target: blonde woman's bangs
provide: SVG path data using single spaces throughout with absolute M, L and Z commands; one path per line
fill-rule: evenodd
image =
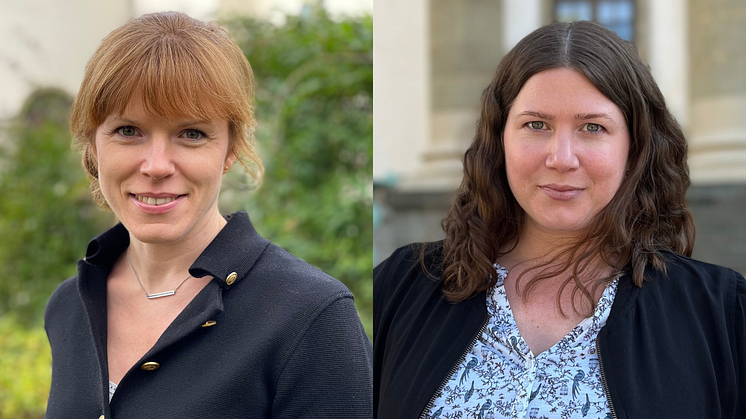
M 160 118 L 171 120 L 179 119 L 202 120 L 224 119 L 229 121 L 252 122 L 253 118 L 252 112 L 247 112 L 245 103 L 250 94 L 250 86 L 235 77 L 236 73 L 244 73 L 243 69 L 236 69 L 234 64 L 222 54 L 215 54 L 204 48 L 191 48 L 179 40 L 171 38 L 150 46 L 144 53 L 121 63 L 109 77 L 108 81 L 102 88 L 97 102 L 96 121 L 99 125 L 111 114 L 121 115 L 132 102 L 140 101 L 148 112 Z

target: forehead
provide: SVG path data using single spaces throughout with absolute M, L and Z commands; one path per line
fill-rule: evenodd
M 145 89 L 136 89 L 132 93 L 123 97 L 119 103 L 112 103 L 103 116 L 106 121 L 113 117 L 118 117 L 142 121 L 148 121 L 165 120 L 174 122 L 183 121 L 196 121 L 227 120 L 229 114 L 223 104 L 206 94 L 197 94 L 197 100 L 190 100 L 180 94 L 170 95 L 163 94 L 157 95 L 149 95 Z
M 604 113 L 623 122 L 624 118 L 620 109 L 610 100 L 606 97 L 582 74 L 577 71 L 566 68 L 557 68 L 540 72 L 532 76 L 523 86 L 515 99 L 511 108 L 510 114 L 515 115 L 527 111 L 541 112 L 560 117 L 588 114 Z

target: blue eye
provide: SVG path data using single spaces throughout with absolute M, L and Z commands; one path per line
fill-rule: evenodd
M 117 132 L 121 135 L 126 137 L 130 137 L 136 135 L 136 131 L 135 127 L 129 126 L 124 126 L 117 129 Z

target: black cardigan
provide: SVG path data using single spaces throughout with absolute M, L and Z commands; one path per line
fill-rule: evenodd
M 639 288 L 634 286 L 629 275 L 621 278 L 609 318 L 598 336 L 601 362 L 608 387 L 608 397 L 618 419 L 657 418 L 746 418 L 746 280 L 733 270 L 692 260 L 676 254 L 666 253 L 668 277 L 650 268 L 645 273 L 652 279 Z M 450 304 L 441 293 L 440 282 L 424 274 L 419 261 L 419 246 L 411 245 L 399 249 L 388 259 L 374 269 L 374 416 L 383 419 L 417 419 L 451 369 L 465 351 L 487 319 L 485 292 L 457 304 Z M 428 272 L 439 277 L 440 249 L 427 258 Z
M 195 297 L 166 330 L 154 346 L 123 378 L 109 405 L 106 339 L 106 280 L 113 263 L 129 244 L 128 232 L 120 223 L 91 242 L 85 259 L 78 263 L 78 276 L 65 281 L 52 296 L 46 309 L 45 324 L 52 349 L 52 382 L 46 417 L 55 419 L 140 418 L 371 418 L 372 362 L 371 346 L 355 311 L 352 296 L 344 285 L 279 248 L 257 234 L 245 213 L 236 213 L 189 269 L 194 277 L 210 275 L 215 278 Z M 160 368 L 150 371 L 139 368 L 144 362 L 158 362 Z M 236 271 L 238 280 L 229 286 L 225 278 Z M 207 321 L 215 321 L 214 326 L 202 327 Z

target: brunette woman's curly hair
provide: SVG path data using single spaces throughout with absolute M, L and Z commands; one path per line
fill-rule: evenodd
M 493 263 L 501 256 L 500 249 L 517 242 L 526 217 L 508 185 L 503 144 L 503 132 L 511 106 L 522 87 L 533 75 L 553 68 L 569 68 L 582 74 L 606 97 L 623 112 L 629 132 L 630 142 L 627 173 L 613 199 L 594 219 L 580 240 L 564 248 L 551 260 L 528 269 L 539 269 L 538 274 L 528 282 L 524 292 L 528 293 L 539 281 L 561 274 L 569 275 L 559 292 L 573 284 L 573 302 L 576 292 L 580 292 L 595 306 L 592 296 L 596 289 L 624 272 L 631 273 L 635 285 L 642 287 L 646 265 L 665 272 L 665 251 L 671 251 L 690 257 L 694 240 L 694 223 L 685 201 L 685 194 L 690 182 L 687 163 L 687 144 L 680 127 L 667 109 L 664 99 L 647 66 L 642 62 L 633 46 L 602 26 L 591 22 L 581 21 L 572 23 L 555 23 L 538 29 L 521 40 L 501 61 L 491 83 L 482 95 L 482 108 L 474 140 L 464 156 L 464 176 L 451 210 L 441 224 L 446 234 L 442 252 L 443 293 L 452 302 L 461 301 L 489 288 L 495 284 Z M 595 281 L 590 290 L 578 279 L 585 272 L 591 272 L 597 261 L 602 261 L 616 271 Z

